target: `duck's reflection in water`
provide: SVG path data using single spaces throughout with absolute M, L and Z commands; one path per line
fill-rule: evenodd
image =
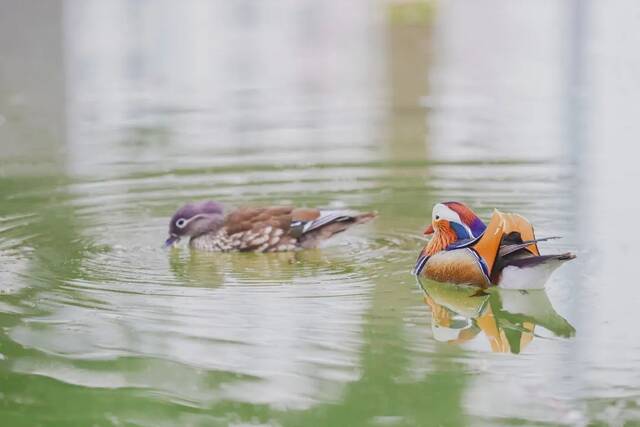
M 266 285 L 273 284 L 279 284 L 308 279 L 313 282 L 324 280 L 332 280 L 360 278 L 363 274 L 349 262 L 349 258 L 329 255 L 321 250 L 313 249 L 297 252 L 278 252 L 265 254 L 243 253 L 234 252 L 230 253 L 173 250 L 170 254 L 169 261 L 170 268 L 177 279 L 186 285 L 212 287 L 211 288 L 233 283 Z
M 568 338 L 575 334 L 575 328 L 564 318 L 555 311 L 545 291 L 541 290 L 522 291 L 518 290 L 503 290 L 496 288 L 481 290 L 476 287 L 446 284 L 421 279 L 420 284 L 425 293 L 425 302 L 431 309 L 433 337 L 439 341 L 461 344 L 472 340 L 479 335 L 484 335 L 488 341 L 493 352 L 512 353 L 517 354 L 522 352 L 536 336 L 536 327 L 541 327 L 560 337 Z

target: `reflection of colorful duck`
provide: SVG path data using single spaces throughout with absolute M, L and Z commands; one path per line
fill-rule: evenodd
M 471 340 L 481 332 L 486 336 L 493 352 L 504 352 L 519 353 L 533 340 L 535 327 L 540 326 L 561 337 L 572 337 L 576 330 L 563 318 L 555 312 L 544 290 L 526 291 L 492 289 L 488 291 L 479 291 L 475 287 L 459 285 L 445 285 L 425 280 L 421 284 L 425 293 L 425 301 L 432 311 L 432 328 L 435 340 L 447 342 L 461 343 Z
M 549 239 L 536 239 L 533 228 L 525 218 L 516 214 L 507 214 L 495 211 L 488 226 L 470 209 L 459 201 L 435 204 L 432 214 L 432 223 L 424 233 L 434 235 L 420 253 L 414 269 L 414 274 L 438 281 L 462 284 L 470 284 L 486 288 L 492 285 L 499 285 L 504 288 L 523 289 L 541 289 L 553 271 L 565 262 L 576 257 L 571 253 L 548 255 L 540 255 L 537 242 Z

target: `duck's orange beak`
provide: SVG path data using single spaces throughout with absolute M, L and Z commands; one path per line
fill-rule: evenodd
M 434 233 L 434 230 L 433 225 L 430 224 L 423 232 L 424 235 L 430 235 Z

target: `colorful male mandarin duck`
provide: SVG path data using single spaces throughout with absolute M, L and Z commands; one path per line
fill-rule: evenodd
M 574 254 L 568 252 L 554 255 L 540 255 L 537 242 L 552 239 L 556 237 L 536 239 L 532 225 L 521 215 L 503 213 L 495 210 L 489 224 L 485 225 L 481 219 L 467 206 L 458 202 L 447 202 L 434 205 L 432 213 L 432 223 L 423 234 L 433 236 L 418 257 L 413 273 L 440 282 L 475 285 L 484 288 L 494 285 L 515 289 L 531 289 L 542 288 L 554 270 L 567 261 L 575 258 Z
M 239 208 L 225 214 L 223 205 L 217 202 L 208 201 L 188 204 L 179 209 L 170 220 L 169 237 L 165 243 L 166 247 L 174 245 L 183 237 L 189 237 L 191 248 L 206 251 L 229 252 L 235 251 L 248 252 L 269 252 L 292 251 L 300 249 L 315 248 L 318 244 L 332 236 L 345 230 L 353 225 L 368 222 L 376 216 L 376 212 L 371 212 L 351 215 L 344 213 L 307 208 L 296 208 L 288 206 L 256 207 Z

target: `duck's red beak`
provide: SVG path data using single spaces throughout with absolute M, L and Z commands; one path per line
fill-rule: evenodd
M 432 225 L 430 224 L 423 232 L 424 235 L 430 235 L 434 233 L 434 229 Z

